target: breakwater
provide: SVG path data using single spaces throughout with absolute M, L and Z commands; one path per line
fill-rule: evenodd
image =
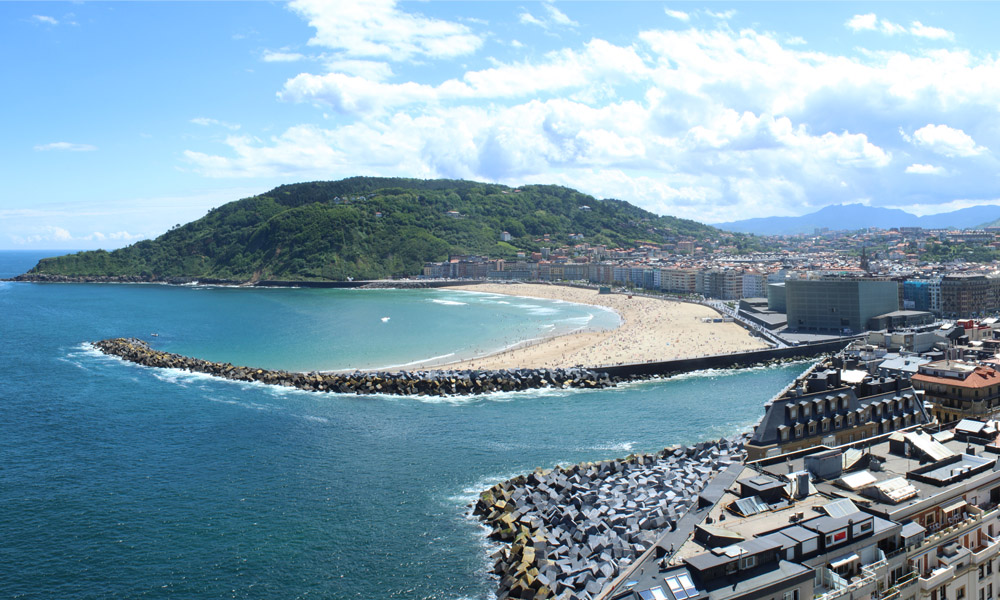
M 312 372 L 306 373 L 238 366 L 227 363 L 221 363 L 155 350 L 144 341 L 133 338 L 115 338 L 94 342 L 93 346 L 101 352 L 138 364 L 151 367 L 180 369 L 237 381 L 256 382 L 311 391 L 362 394 L 423 395 L 439 396 L 480 394 L 501 391 L 505 392 L 544 388 L 574 388 L 593 389 L 611 387 L 627 379 L 581 368 L 559 369 L 466 370 L 456 371 L 420 371 L 329 373 Z
M 605 373 L 613 377 L 638 378 L 646 378 L 654 376 L 666 376 L 710 369 L 743 368 L 763 364 L 768 364 L 812 358 L 841 351 L 853 338 L 807 344 L 791 347 L 775 348 L 706 356 L 641 363 L 590 367 L 594 370 Z
M 594 598 L 617 574 L 655 543 L 664 532 L 674 528 L 715 474 L 744 458 L 745 435 L 682 447 L 668 448 L 654 454 L 631 455 L 627 458 L 541 470 L 503 482 L 482 493 L 473 510 L 491 529 L 491 538 L 507 543 L 494 556 L 494 572 L 499 578 L 498 599 L 517 598 Z

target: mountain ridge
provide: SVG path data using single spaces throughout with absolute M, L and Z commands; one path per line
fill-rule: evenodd
M 917 216 L 900 209 L 865 206 L 861 204 L 842 204 L 826 206 L 812 213 L 795 217 L 764 217 L 712 224 L 717 228 L 727 231 L 760 235 L 787 235 L 810 234 L 820 227 L 832 230 L 856 230 L 872 227 L 887 229 L 894 227 L 921 227 L 925 229 L 948 228 L 974 228 L 988 226 L 1000 220 L 1000 205 L 985 204 L 933 215 Z

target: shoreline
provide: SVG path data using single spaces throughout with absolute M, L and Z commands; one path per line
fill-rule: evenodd
M 549 284 L 525 283 L 478 283 L 454 287 L 450 290 L 553 300 L 592 306 L 615 311 L 622 321 L 617 328 L 603 331 L 582 331 L 549 337 L 544 336 L 489 355 L 441 364 L 437 368 L 460 369 L 545 368 L 567 368 L 582 365 L 593 367 L 634 364 L 765 349 L 771 347 L 735 323 L 707 322 L 702 320 L 719 318 L 719 314 L 712 308 L 696 304 L 642 296 L 629 296 L 622 294 L 599 294 L 596 290 Z

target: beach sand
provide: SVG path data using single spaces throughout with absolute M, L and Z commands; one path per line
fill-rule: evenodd
M 446 365 L 450 369 L 553 368 L 583 365 L 587 367 L 649 362 L 767 348 L 766 343 L 735 323 L 704 323 L 703 318 L 719 318 L 719 314 L 711 308 L 696 304 L 620 294 L 599 295 L 596 290 L 554 285 L 516 283 L 512 284 L 478 284 L 448 288 L 453 289 L 557 300 L 608 307 L 622 316 L 622 326 L 610 331 L 576 333 L 541 340 L 530 345 L 483 357 Z

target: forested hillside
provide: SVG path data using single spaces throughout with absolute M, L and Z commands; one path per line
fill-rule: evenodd
M 452 180 L 426 180 L 358 177 L 332 182 L 315 182 L 281 186 L 265 194 L 229 203 L 210 211 L 205 217 L 172 229 L 159 237 L 110 252 L 92 251 L 42 260 L 29 274 L 78 276 L 118 276 L 157 280 L 179 277 L 211 278 L 244 281 L 263 279 L 300 280 L 343 280 L 349 277 L 367 279 L 420 274 L 424 262 L 444 260 L 454 254 L 480 254 L 495 257 L 514 257 L 518 251 L 530 251 L 572 243 L 569 234 L 583 234 L 586 243 L 628 248 L 641 241 L 664 243 L 680 238 L 710 240 L 719 237 L 720 231 L 693 221 L 658 216 L 619 200 L 598 200 L 574 190 L 558 186 L 536 185 L 514 189 L 502 185 Z M 752 237 L 737 235 L 726 242 L 753 246 Z M 508 243 L 500 241 L 503 230 L 514 236 Z

